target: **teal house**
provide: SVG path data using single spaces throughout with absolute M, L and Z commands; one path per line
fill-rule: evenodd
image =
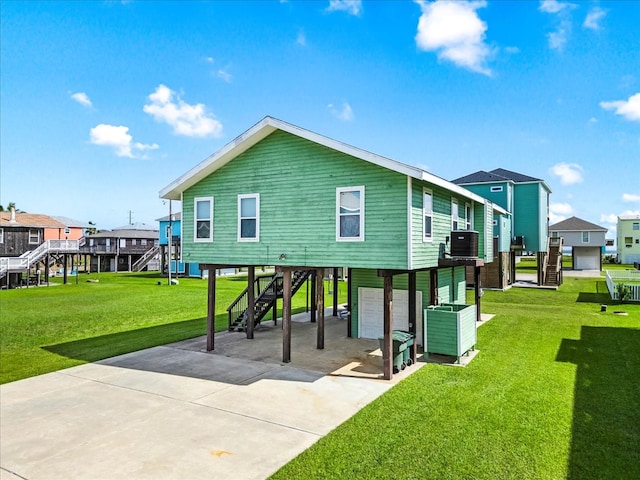
M 182 261 L 198 264 L 204 269 L 248 267 L 248 286 L 255 284 L 255 266 L 273 265 L 282 279 L 283 299 L 283 362 L 290 362 L 291 295 L 298 279 L 313 271 L 321 279 L 326 269 L 344 268 L 348 273 L 348 337 L 384 338 L 383 358 L 385 379 L 392 376 L 391 351 L 393 329 L 409 330 L 421 338 L 422 313 L 428 306 L 446 303 L 465 304 L 466 267 L 479 275 L 482 267 L 493 260 L 493 219 L 495 214 L 506 214 L 506 210 L 476 193 L 420 169 L 345 144 L 271 117 L 266 117 L 261 121 L 162 189 L 159 197 L 182 202 L 181 235 Z M 256 305 L 263 292 L 247 288 L 246 335 L 253 339 L 254 322 L 260 312 Z M 317 282 L 317 348 L 324 348 L 324 312 L 322 282 Z M 215 307 L 215 275 L 209 275 L 209 303 L 207 349 L 214 349 L 213 314 Z
M 492 269 L 487 269 L 484 273 L 491 276 L 483 279 L 483 285 L 503 288 L 515 280 L 515 255 L 524 252 L 535 252 L 538 266 L 538 284 L 544 284 L 557 278 L 555 270 L 557 253 L 561 248 L 549 241 L 549 201 L 551 190 L 544 180 L 504 169 L 500 168 L 490 171 L 480 171 L 452 180 L 455 184 L 460 185 L 502 207 L 508 214 L 496 213 L 494 220 L 494 234 L 497 256 Z

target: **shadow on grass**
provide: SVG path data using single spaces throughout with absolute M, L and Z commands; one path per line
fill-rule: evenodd
M 579 292 L 576 302 L 583 303 L 606 304 L 606 305 L 617 304 L 618 302 L 612 299 L 607 289 L 606 282 L 602 281 L 595 281 L 596 293 L 590 292 Z
M 184 321 L 99 336 L 41 347 L 45 350 L 62 356 L 87 362 L 92 362 L 119 355 L 199 336 L 206 334 L 206 317 Z M 219 330 L 221 325 L 227 326 L 227 315 L 216 315 L 216 324 Z
M 640 478 L 640 393 L 637 382 L 640 377 L 640 333 L 639 329 L 582 326 L 580 340 L 563 339 L 555 361 L 573 363 L 577 365 L 574 393 L 574 403 L 572 433 L 567 479 L 572 480 L 611 478 Z

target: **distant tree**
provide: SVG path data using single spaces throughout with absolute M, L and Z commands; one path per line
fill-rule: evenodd
M 6 210 L 1 204 L 0 207 L 0 212 L 6 212 L 10 211 L 12 207 L 14 208 L 17 213 L 27 213 L 15 207 L 15 202 L 11 202 L 7 205 Z
M 90 221 L 87 223 L 92 227 L 87 228 L 86 231 L 87 234 L 93 234 L 97 233 L 98 229 L 94 226 L 96 225 L 94 222 Z

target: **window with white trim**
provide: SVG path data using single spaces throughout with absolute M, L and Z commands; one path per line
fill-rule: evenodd
M 194 242 L 211 242 L 213 239 L 213 197 L 194 197 Z
M 588 231 L 583 231 L 582 234 L 582 243 L 589 243 L 590 239 L 590 236 Z
M 38 245 L 41 243 L 40 240 L 40 230 L 38 229 L 29 229 L 29 244 L 34 244 Z
M 238 241 L 250 241 L 255 242 L 259 241 L 260 221 L 260 194 L 243 194 L 238 196 Z
M 632 230 L 638 231 L 639 229 L 640 231 L 640 222 L 633 222 L 632 225 Z
M 119 247 L 122 248 L 126 248 L 126 240 L 125 238 L 121 238 L 120 240 L 119 238 Z
M 0 243 L 4 243 L 4 229 L 2 228 L 0 228 Z
M 473 224 L 472 209 L 470 204 L 466 203 L 465 206 L 465 230 L 472 230 L 473 226 Z
M 454 230 L 458 230 L 459 226 L 459 208 L 457 199 L 452 199 L 451 202 L 451 229 Z
M 503 191 L 503 187 L 501 186 L 492 186 L 490 189 L 491 192 L 501 192 Z
M 427 242 L 431 242 L 433 239 L 433 192 L 424 188 L 423 193 L 423 241 Z
M 364 241 L 364 186 L 358 186 L 356 187 L 340 187 L 336 188 L 336 241 Z

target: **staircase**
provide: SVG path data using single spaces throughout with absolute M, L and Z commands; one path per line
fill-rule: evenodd
M 0 279 L 4 278 L 8 273 L 17 272 L 23 272 L 28 271 L 31 266 L 36 263 L 49 254 L 56 253 L 79 253 L 78 240 L 47 240 L 37 247 L 35 250 L 23 253 L 20 257 L 4 257 L 0 258 Z
M 254 280 L 254 326 L 259 325 L 261 321 L 272 308 L 275 308 L 277 299 L 283 297 L 283 279 L 281 274 L 276 273 L 271 277 L 259 277 Z M 228 308 L 229 327 L 229 331 L 244 331 L 246 327 L 246 321 L 248 309 L 248 291 L 249 287 L 247 287 Z M 311 274 L 310 270 L 293 271 L 292 280 L 292 297 L 297 292 Z
M 159 253 L 160 247 L 155 245 L 154 247 L 145 252 L 143 256 L 134 263 L 131 268 L 133 272 L 138 272 L 142 271 L 145 267 L 149 265 L 151 271 L 151 266 L 152 260 L 156 259 Z M 157 261 L 154 265 L 158 265 Z M 157 267 L 156 270 L 160 270 Z
M 548 239 L 548 248 L 545 256 L 543 272 L 544 278 L 543 284 L 546 286 L 551 286 L 556 287 L 562 284 L 562 257 L 563 237 L 552 237 Z

